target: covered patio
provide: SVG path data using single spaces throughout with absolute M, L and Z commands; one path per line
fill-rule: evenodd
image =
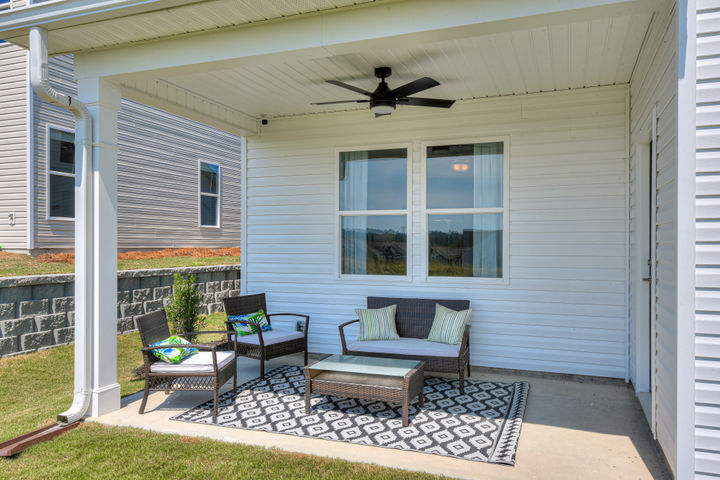
M 325 456 L 464 479 L 520 479 L 537 478 L 570 479 L 580 477 L 590 480 L 615 478 L 662 479 L 671 477 L 662 455 L 653 439 L 639 404 L 630 387 L 620 380 L 580 378 L 571 376 L 508 372 L 476 367 L 469 378 L 500 382 L 527 381 L 531 386 L 531 395 L 524 418 L 516 465 L 512 467 L 399 450 L 265 432 L 179 422 L 169 419 L 207 400 L 207 393 L 177 392 L 166 395 L 161 392 L 151 395 L 145 415 L 137 414 L 142 392 L 123 398 L 121 409 L 89 420 L 107 425 L 132 427 L 189 437 L 200 436 L 224 441 L 243 443 L 305 454 Z M 257 362 L 247 359 L 238 359 L 239 384 L 251 380 L 256 376 Z M 302 355 L 279 358 L 268 363 L 268 370 L 287 364 L 302 365 Z
M 88 337 L 78 345 L 79 367 L 90 369 L 92 421 L 261 445 L 466 478 L 663 478 L 677 472 L 682 440 L 692 432 L 678 417 L 678 396 L 692 389 L 692 378 L 679 375 L 677 313 L 670 286 L 658 280 L 676 273 L 674 178 L 677 155 L 678 12 L 676 2 L 647 0 L 473 1 L 438 2 L 433 0 L 268 2 L 105 1 L 101 7 L 81 0 L 35 4 L 0 24 L 0 35 L 15 43 L 30 47 L 30 27 L 42 26 L 49 55 L 74 53 L 79 98 L 89 109 L 92 126 L 92 167 L 77 185 L 76 237 L 78 322 L 86 322 Z M 270 310 L 310 314 L 309 350 L 315 354 L 340 353 L 338 330 L 371 295 L 469 300 L 473 312 L 470 335 L 471 379 L 530 382 L 531 390 L 514 467 L 259 432 L 180 423 L 169 418 L 206 400 L 201 393 L 152 394 L 146 415 L 137 415 L 138 396 L 120 399 L 115 360 L 117 113 L 122 96 L 200 121 L 243 137 L 242 199 L 242 292 L 267 294 Z M 471 192 L 471 206 L 432 205 L 432 152 L 471 149 L 475 156 L 490 145 L 497 160 L 491 205 Z M 326 83 L 340 81 L 371 93 L 379 83 L 372 70 L 391 66 L 390 88 L 429 76 L 440 84 L 422 95 L 457 101 L 450 109 L 425 108 L 399 102 L 387 116 L 375 117 L 363 103 L 331 103 L 363 97 Z M 398 177 L 364 173 L 362 200 L 348 208 L 343 192 L 344 158 L 365 161 L 391 152 L 401 162 Z M 435 238 L 461 243 L 482 230 L 493 255 L 472 246 L 445 248 Z M 386 200 L 372 207 L 369 184 L 394 180 Z M 239 383 L 257 377 L 256 362 L 238 359 Z M 349 247 L 345 238 L 354 227 L 368 244 Z M 469 226 L 443 230 L 438 225 L 466 215 Z M 468 162 L 453 170 L 479 176 Z M 285 356 L 269 367 L 302 362 Z M 465 274 L 443 267 L 458 261 Z

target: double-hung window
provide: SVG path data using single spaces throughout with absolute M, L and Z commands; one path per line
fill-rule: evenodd
M 48 133 L 48 217 L 53 218 L 74 219 L 74 198 L 75 156 L 74 133 L 50 127 Z
M 505 184 L 506 174 L 505 141 L 494 142 L 432 145 L 425 146 L 426 193 L 428 276 L 453 277 L 504 278 L 504 221 L 506 217 Z
M 200 226 L 218 227 L 220 224 L 220 169 L 218 165 L 205 162 L 200 162 L 199 180 L 200 186 L 200 200 L 199 204 L 200 214 Z
M 408 222 L 407 208 L 408 200 L 408 148 L 391 148 L 374 150 L 344 151 L 339 153 L 339 187 L 340 271 L 340 275 L 388 275 L 407 276 Z

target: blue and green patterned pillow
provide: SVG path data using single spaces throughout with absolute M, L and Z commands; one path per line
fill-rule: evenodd
M 472 309 L 457 311 L 448 308 L 436 303 L 436 312 L 432 326 L 427 339 L 429 341 L 455 345 L 459 344 L 461 340 L 472 313 Z
M 268 331 L 272 330 L 271 326 L 268 321 L 262 308 L 258 311 L 250 314 L 240 315 L 228 315 L 228 320 L 236 323 L 232 323 L 234 330 L 237 332 L 238 336 L 242 336 L 256 334 L 257 330 L 255 326 L 245 323 L 241 323 L 244 321 L 249 321 L 259 323 L 262 331 Z
M 358 341 L 377 340 L 399 340 L 400 338 L 397 332 L 396 327 L 395 320 L 397 305 L 392 305 L 387 307 L 378 309 L 356 309 L 355 311 L 360 321 L 360 328 Z
M 176 364 L 180 362 L 185 358 L 198 352 L 197 348 L 191 347 L 190 348 L 184 347 L 169 347 L 165 348 L 152 350 L 152 353 L 159 359 L 168 363 Z M 191 343 L 185 339 L 175 335 L 173 335 L 166 339 L 149 345 L 150 347 L 169 344 L 172 345 L 185 345 Z

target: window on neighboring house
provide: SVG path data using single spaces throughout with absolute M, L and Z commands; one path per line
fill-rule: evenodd
M 204 162 L 200 162 L 200 171 L 199 175 L 200 189 L 200 226 L 211 226 L 216 227 L 220 225 L 220 210 L 219 206 L 220 194 L 220 169 L 218 165 Z
M 48 180 L 49 184 L 48 195 L 48 215 L 52 218 L 74 218 L 74 181 L 75 173 L 74 162 L 75 156 L 74 133 L 49 127 L 48 150 Z
M 497 142 L 450 145 L 435 145 L 426 147 L 426 207 L 428 231 L 428 276 L 504 278 L 503 260 L 503 230 L 506 205 L 504 203 L 504 171 L 505 167 L 504 142 Z
M 406 148 L 339 152 L 339 208 L 340 246 L 340 273 L 344 275 L 407 275 L 407 258 L 408 240 L 407 236 L 408 152 Z

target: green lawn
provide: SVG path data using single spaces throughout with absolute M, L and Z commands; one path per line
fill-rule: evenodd
M 347 478 L 370 479 L 431 479 L 435 476 L 343 461 L 196 438 L 153 433 L 144 430 L 86 424 L 50 441 L 34 446 L 14 458 L 0 460 L 0 478 L 16 479 L 59 478 L 77 479 L 82 478 L 155 478 L 252 479 L 336 479 Z M 67 409 L 72 401 L 73 377 L 73 345 L 68 345 L 32 354 L 0 359 L 0 402 L 3 418 L 0 424 L 0 442 L 52 422 L 56 414 Z M 144 382 L 132 373 L 142 362 L 138 333 L 118 336 L 118 378 L 123 396 L 141 390 Z M 224 314 L 215 314 L 207 317 L 207 329 L 214 329 L 222 325 Z
M 74 267 L 73 263 L 43 261 L 29 255 L 0 252 L 0 277 L 49 274 L 74 273 Z M 130 270 L 198 266 L 240 264 L 240 256 L 220 256 L 206 257 L 178 256 L 176 257 L 153 258 L 136 260 L 118 260 L 118 270 Z

